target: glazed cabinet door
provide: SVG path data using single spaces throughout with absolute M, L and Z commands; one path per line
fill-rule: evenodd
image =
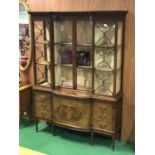
M 51 61 L 52 63 L 51 56 L 51 31 L 51 22 L 49 18 L 34 18 L 33 20 L 32 18 L 33 32 L 33 42 L 34 42 L 33 46 L 33 50 L 34 60 L 33 58 L 34 64 L 34 65 L 35 83 L 35 85 L 45 87 L 51 87 L 52 82 L 51 69 Z
M 68 20 L 62 19 L 60 20 L 54 20 L 54 59 L 55 79 L 55 87 L 62 87 L 73 88 L 73 54 L 72 35 L 72 24 L 73 26 L 72 20 Z
M 93 49 L 92 38 L 92 21 L 88 19 L 80 19 L 76 21 L 76 43 L 76 70 L 77 78 L 76 76 L 77 85 L 77 89 L 80 90 L 91 91 L 92 89 L 92 53 Z
M 34 113 L 35 117 L 40 118 L 44 120 L 51 120 L 52 111 L 50 110 L 52 109 L 51 106 L 51 95 L 50 93 L 42 92 L 34 91 L 33 93 L 33 97 Z
M 113 96 L 117 94 L 121 91 L 121 80 L 122 64 L 122 60 L 123 40 L 123 22 L 121 21 L 106 21 L 102 20 L 104 21 L 95 21 L 94 28 L 94 93 L 99 95 L 112 96 Z

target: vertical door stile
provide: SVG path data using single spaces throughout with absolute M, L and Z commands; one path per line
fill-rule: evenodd
M 73 70 L 73 89 L 76 89 L 77 87 L 77 65 L 76 58 L 77 44 L 77 29 L 76 20 L 74 20 L 76 19 L 72 20 L 72 49 L 73 49 L 72 53 L 73 51 L 72 56 Z

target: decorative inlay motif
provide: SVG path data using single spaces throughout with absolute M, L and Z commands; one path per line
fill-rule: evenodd
M 40 94 L 36 94 L 36 101 L 43 102 L 44 103 L 45 101 L 45 103 L 49 102 L 50 98 L 50 95 L 48 94 L 43 94 L 45 95 Z
M 77 109 L 74 107 L 66 105 L 65 105 L 58 107 L 57 111 L 59 116 L 64 120 L 68 120 L 67 121 L 71 120 L 78 121 L 81 117 L 81 111 L 80 113 L 79 109 Z
M 105 121 L 105 120 L 107 116 L 105 112 L 106 112 L 106 107 L 105 106 L 101 106 L 98 110 L 100 111 L 98 111 L 99 115 L 99 120 L 101 121 Z
M 107 125 L 107 123 L 105 122 L 100 122 L 100 126 L 99 124 L 100 128 L 104 129 Z
M 50 99 L 50 95 L 48 94 L 44 94 L 36 93 L 35 96 L 35 112 L 36 116 L 41 117 L 45 119 L 50 119 L 51 117 L 51 112 Z

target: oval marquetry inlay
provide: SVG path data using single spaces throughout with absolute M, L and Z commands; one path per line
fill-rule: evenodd
M 61 117 L 61 119 L 69 121 L 70 120 L 74 120 L 75 121 L 80 119 L 81 117 L 81 112 L 79 110 L 72 106 L 64 105 L 59 107 L 58 107 L 57 111 L 59 116 Z

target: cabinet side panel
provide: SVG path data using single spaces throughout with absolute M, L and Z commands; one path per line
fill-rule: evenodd
M 47 120 L 51 120 L 51 112 L 52 114 L 51 107 L 51 95 L 50 93 L 38 92 L 35 91 L 33 94 L 33 102 L 34 112 L 34 116 L 40 118 Z
M 115 119 L 115 117 L 113 115 L 113 104 L 111 103 L 107 103 L 104 101 L 100 102 L 102 101 L 94 101 L 92 111 L 93 116 L 92 119 L 92 123 L 93 129 L 96 129 L 102 131 L 113 131 L 113 122 Z
M 116 115 L 115 113 L 116 116 L 115 127 L 117 131 L 121 129 L 122 115 L 122 100 L 121 100 L 117 103 L 116 108 Z

